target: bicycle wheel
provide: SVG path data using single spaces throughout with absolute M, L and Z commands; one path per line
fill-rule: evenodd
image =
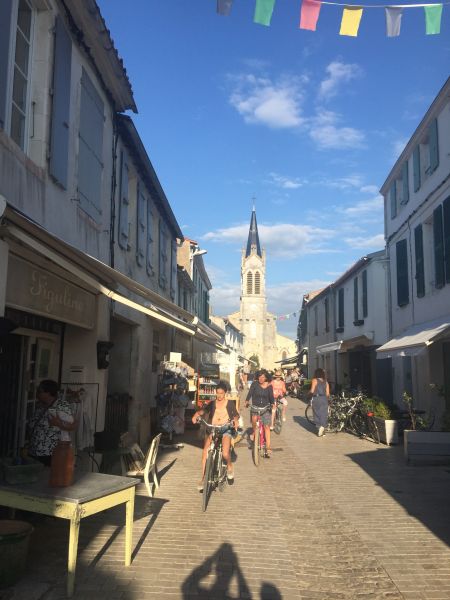
M 373 417 L 368 416 L 366 417 L 367 421 L 367 435 L 366 437 L 370 438 L 374 443 L 379 444 L 380 442 L 380 437 L 378 427 L 373 418 Z
M 313 412 L 311 404 L 308 404 L 305 410 L 305 416 L 307 420 L 311 425 L 315 426 L 315 423 L 313 417 Z
M 277 407 L 275 415 L 274 427 L 274 431 L 276 434 L 280 434 L 282 429 L 282 411 L 281 407 Z
M 266 451 L 266 444 L 265 431 L 264 427 L 261 423 L 260 426 L 260 435 L 259 433 L 260 441 L 259 454 L 261 458 L 264 458 Z
M 355 435 L 359 437 L 364 437 L 366 433 L 366 429 L 364 416 L 358 411 L 355 411 L 350 417 L 348 422 L 349 424 L 349 431 Z
M 214 467 L 214 457 L 213 452 L 210 451 L 208 454 L 207 460 L 205 468 L 204 483 L 202 499 L 202 510 L 206 511 L 207 506 L 209 497 L 212 487 L 212 482 Z
M 253 454 L 253 458 L 255 466 L 259 465 L 260 443 L 260 439 L 259 424 L 257 420 L 257 425 L 254 432 Z

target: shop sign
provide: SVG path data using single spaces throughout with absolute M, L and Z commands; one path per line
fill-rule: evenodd
M 8 268 L 8 279 L 6 295 L 6 304 L 12 307 L 49 317 L 53 319 L 90 329 L 94 327 L 95 323 L 96 299 L 95 295 L 84 290 L 47 271 L 10 254 Z

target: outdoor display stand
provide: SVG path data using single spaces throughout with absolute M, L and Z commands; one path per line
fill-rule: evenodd
M 158 407 L 159 429 L 171 442 L 174 434 L 180 434 L 184 433 L 185 421 L 185 410 L 189 403 L 189 397 L 188 393 L 189 385 L 189 378 L 194 374 L 193 369 L 184 363 L 180 362 L 176 363 L 173 362 L 163 361 L 160 366 L 160 375 L 158 387 L 158 393 L 156 397 Z
M 199 368 L 197 383 L 197 407 L 200 408 L 208 404 L 215 399 L 216 395 L 215 389 L 220 379 L 220 369 L 218 364 L 202 364 Z

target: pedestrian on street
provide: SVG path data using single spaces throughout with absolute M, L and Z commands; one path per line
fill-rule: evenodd
M 319 437 L 323 436 L 328 422 L 328 403 L 330 394 L 328 380 L 327 382 L 325 371 L 319 367 L 314 373 L 309 394 L 311 398 L 311 402 L 315 423 L 318 428 L 318 435 Z
M 255 373 L 255 379 L 251 385 L 246 400 L 246 407 L 249 407 L 251 400 L 251 406 L 257 408 L 269 407 L 260 417 L 264 427 L 266 442 L 266 450 L 265 457 L 268 458 L 272 455 L 270 431 L 272 408 L 274 401 L 273 388 L 270 383 L 270 379 L 267 370 L 263 369 Z M 253 432 L 249 439 L 254 442 L 256 431 L 257 414 L 251 407 L 250 412 Z

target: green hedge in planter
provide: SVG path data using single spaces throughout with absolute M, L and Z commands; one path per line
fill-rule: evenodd
M 303 381 L 303 385 L 302 389 L 305 390 L 309 390 L 311 387 L 311 379 L 306 379 Z
M 374 416 L 387 420 L 392 419 L 392 411 L 388 405 L 384 401 L 376 397 L 372 398 L 368 397 L 364 399 L 364 404 L 367 410 L 374 413 Z

